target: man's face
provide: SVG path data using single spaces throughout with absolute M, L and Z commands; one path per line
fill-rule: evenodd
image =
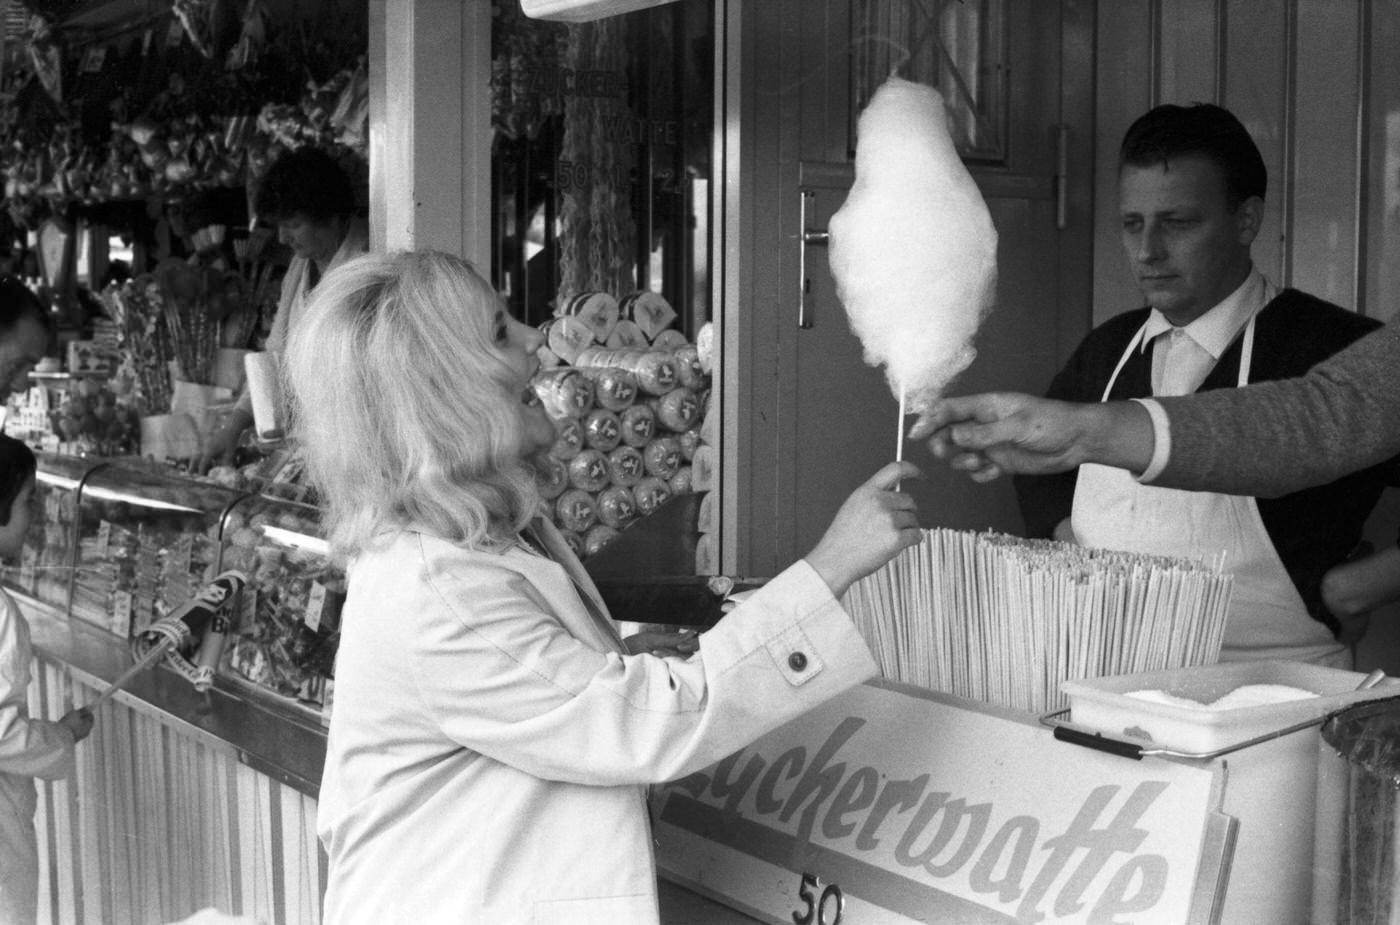
M 34 319 L 26 317 L 18 321 L 7 336 L 0 336 L 0 382 L 6 390 L 6 394 L 25 392 L 28 387 L 28 375 L 43 356 L 48 341 L 42 325 Z
M 1160 310 L 1175 324 L 1184 326 L 1229 296 L 1243 281 L 1251 266 L 1249 248 L 1258 230 L 1263 203 L 1256 196 L 1230 210 L 1223 170 L 1203 157 L 1187 156 L 1149 167 L 1125 165 L 1119 175 L 1119 201 L 1122 239 L 1127 257 L 1147 304 Z

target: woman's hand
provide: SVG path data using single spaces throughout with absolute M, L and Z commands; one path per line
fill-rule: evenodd
M 251 415 L 241 410 L 235 410 L 230 415 L 224 426 L 210 436 L 198 457 L 193 461 L 192 470 L 195 474 L 206 474 L 214 465 L 231 465 L 242 434 L 252 423 Z
M 659 657 L 687 657 L 697 651 L 699 647 L 698 634 L 689 630 L 672 632 L 647 630 L 626 637 L 623 641 L 627 654 L 632 655 L 647 653 Z
M 923 536 L 917 521 L 917 509 L 913 498 L 896 490 L 901 479 L 921 478 L 921 472 L 915 464 L 906 461 L 889 463 L 852 493 L 839 510 L 819 543 L 805 559 L 831 589 L 833 596 L 841 598 L 852 583 L 882 566 L 902 550 L 919 542 Z

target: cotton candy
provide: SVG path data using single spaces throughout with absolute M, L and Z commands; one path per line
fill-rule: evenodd
M 846 201 L 830 221 L 829 260 L 837 291 L 870 366 L 883 366 L 891 389 L 912 414 L 924 411 L 974 358 L 973 337 L 995 298 L 997 236 L 985 203 L 950 138 L 943 99 L 933 87 L 891 77 L 879 88 L 859 118 L 855 167 L 857 176 Z

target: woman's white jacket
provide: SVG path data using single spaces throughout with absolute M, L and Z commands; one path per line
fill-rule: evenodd
M 335 696 L 317 825 L 329 855 L 325 923 L 654 923 L 658 920 L 655 874 L 645 788 L 706 766 L 877 672 L 868 649 L 823 581 L 802 561 L 779 575 L 701 636 L 700 652 L 689 659 L 623 656 L 619 637 L 580 564 L 546 523 L 550 559 L 519 546 L 500 553 L 468 550 L 432 536 L 406 532 L 352 562 L 336 670 Z

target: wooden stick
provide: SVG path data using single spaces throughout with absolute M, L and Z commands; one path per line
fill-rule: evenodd
M 117 678 L 93 701 L 87 705 L 87 709 L 94 712 L 105 701 L 130 682 L 137 675 L 145 670 L 161 658 L 172 645 L 172 639 L 164 638 Z

